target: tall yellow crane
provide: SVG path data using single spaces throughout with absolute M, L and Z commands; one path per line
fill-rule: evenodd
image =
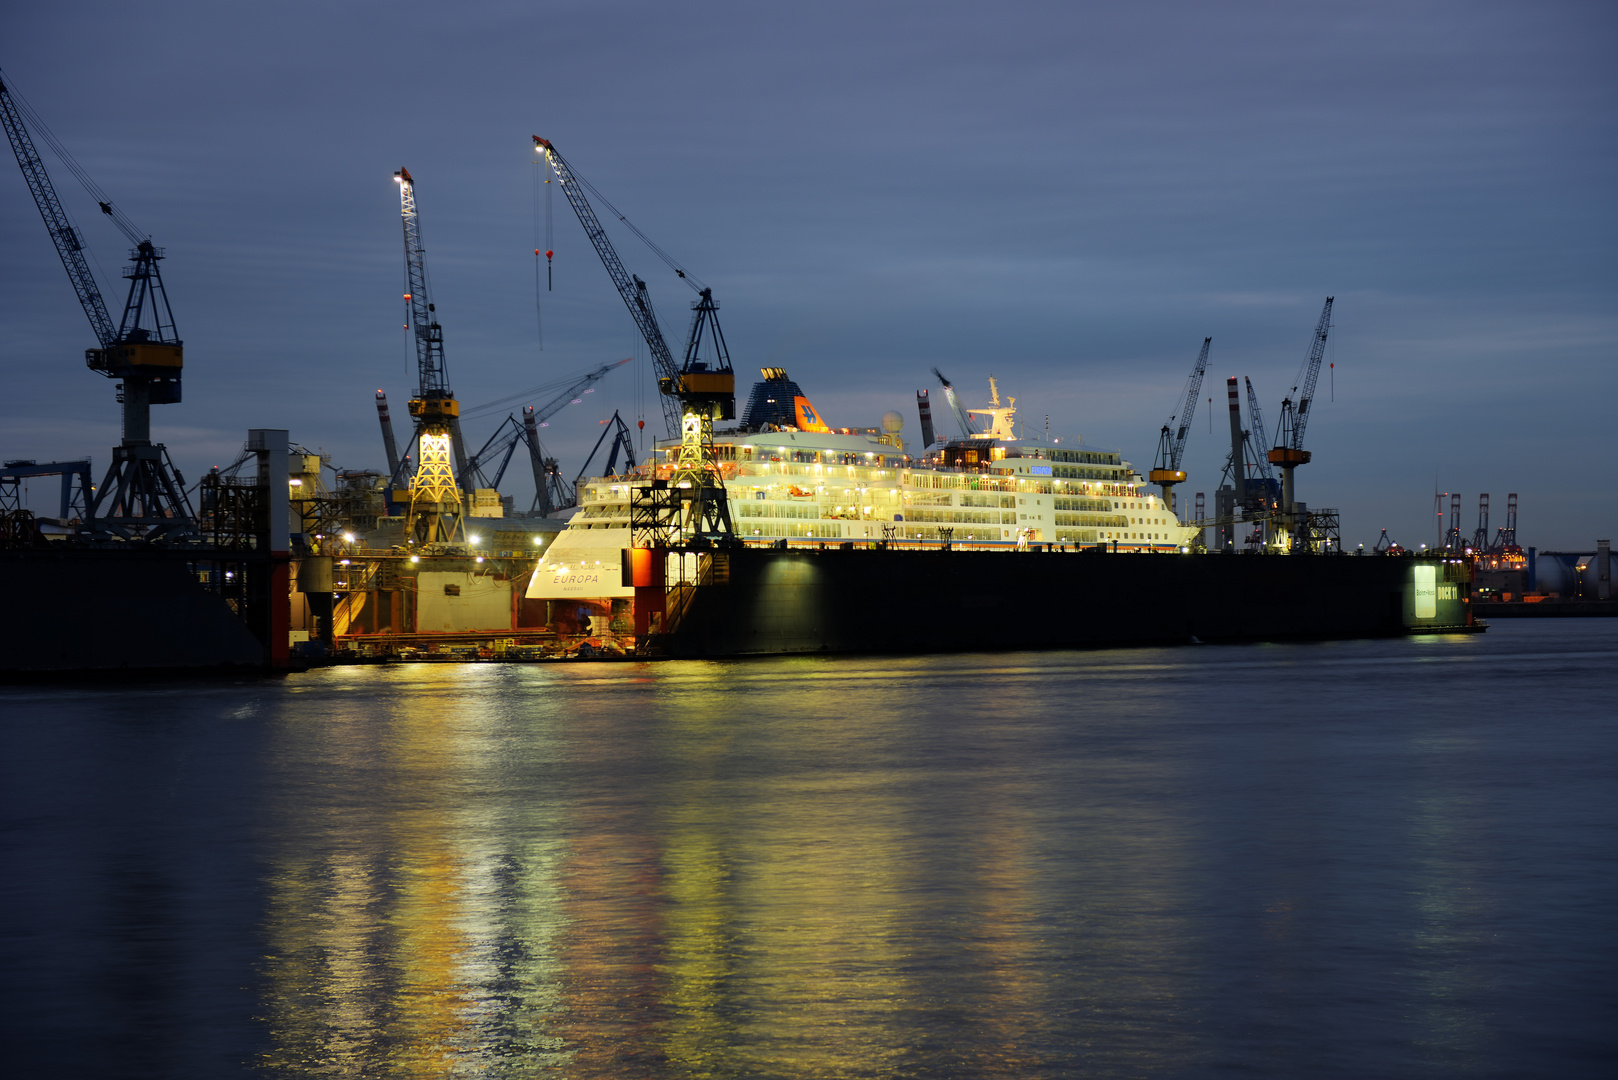
M 430 298 L 412 176 L 404 167 L 393 175 L 400 190 L 408 289 L 406 296 L 418 356 L 418 387 L 407 408 L 418 425 L 416 470 L 410 481 L 410 530 L 419 544 L 451 543 L 464 536 L 463 503 L 456 473 L 466 474 L 465 447 L 460 435 L 459 404 L 449 386 L 444 358 L 442 329 Z

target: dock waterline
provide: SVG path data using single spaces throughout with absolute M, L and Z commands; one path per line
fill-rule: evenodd
M 23 1074 L 145 1076 L 811 1077 L 1152 1075 L 1365 1076 L 1606 1075 L 1614 1054 L 1618 783 L 1610 686 L 1618 629 L 1611 620 L 1521 620 L 1483 635 L 1340 642 L 893 658 L 790 658 L 597 665 L 401 665 L 323 669 L 272 681 L 1 689 L 7 864 L 2 930 L 8 1056 Z

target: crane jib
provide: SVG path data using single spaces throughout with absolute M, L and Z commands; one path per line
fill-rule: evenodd
M 648 346 L 659 379 L 676 379 L 679 373 L 653 312 L 644 297 L 644 283 L 633 282 L 567 162 L 548 141 L 534 136 L 535 147 L 542 150 L 548 163 L 556 173 L 564 194 L 570 204 Z M 665 396 L 659 396 L 667 431 L 672 438 L 680 432 L 680 409 L 678 403 Z

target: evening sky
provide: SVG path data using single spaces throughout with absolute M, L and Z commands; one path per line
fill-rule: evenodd
M 1205 334 L 1214 354 L 1187 453 L 1188 493 L 1214 490 L 1225 455 L 1224 376 L 1252 376 L 1273 426 L 1327 294 L 1337 297 L 1331 351 L 1307 439 L 1316 460 L 1299 474 L 1299 498 L 1343 509 L 1344 542 L 1433 542 L 1433 490 L 1462 492 L 1469 534 L 1480 491 L 1492 492 L 1498 526 L 1507 492 L 1521 493 L 1523 544 L 1584 549 L 1618 525 L 1615 222 L 1618 10 L 1609 4 L 602 3 L 292 4 L 76 3 L 9 7 L 0 66 L 60 140 L 169 255 L 163 267 L 187 354 L 184 404 L 154 408 L 154 428 L 188 478 L 236 458 L 247 427 L 283 427 L 345 468 L 381 468 L 372 391 L 386 388 L 399 424 L 414 378 L 401 301 L 402 261 L 395 169 L 413 172 L 453 388 L 468 407 L 646 350 L 564 200 L 554 199 L 554 289 L 536 294 L 534 248 L 547 240 L 530 135 L 544 135 L 632 221 L 714 289 L 743 392 L 761 365 L 784 365 L 833 425 L 869 425 L 896 408 L 916 438 L 915 396 L 937 365 L 977 403 L 992 373 L 1032 425 L 1126 454 L 1143 473 Z M 0 402 L 0 457 L 106 459 L 118 432 L 112 385 L 81 364 L 92 337 L 17 170 L 0 190 L 7 390 Z M 571 476 L 612 410 L 661 426 L 645 361 L 617 373 L 553 420 L 546 441 Z M 669 338 L 684 340 L 691 291 L 629 233 L 611 223 L 623 260 L 649 282 Z M 48 152 L 56 186 L 115 284 L 126 245 Z M 525 506 L 532 491 L 520 467 L 507 486 Z M 467 424 L 479 443 L 499 416 Z

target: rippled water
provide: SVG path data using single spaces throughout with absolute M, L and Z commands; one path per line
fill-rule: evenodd
M 1613 695 L 1618 620 L 1524 620 L 1480 636 L 1341 643 L 909 658 L 789 659 L 715 663 L 349 667 L 260 682 L 0 689 L 4 816 L 0 951 L 7 1071 L 12 1075 L 210 1077 L 226 1075 L 579 1077 L 1608 1076 L 1618 1065 L 1618 717 Z

